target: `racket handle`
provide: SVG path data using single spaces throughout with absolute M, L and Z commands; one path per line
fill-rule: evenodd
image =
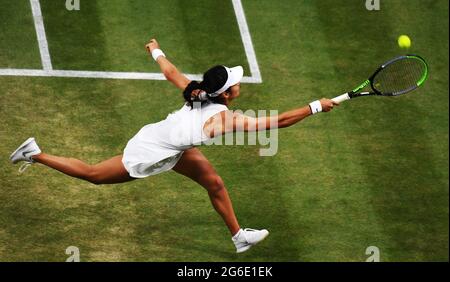
M 351 99 L 349 95 L 347 94 L 349 93 L 345 93 L 345 94 L 338 96 L 332 99 L 334 102 L 339 103 L 340 103 L 347 100 Z

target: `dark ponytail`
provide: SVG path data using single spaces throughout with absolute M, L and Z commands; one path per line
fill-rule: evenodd
M 223 104 L 223 98 L 219 96 L 217 97 L 211 97 L 205 93 L 209 93 L 210 89 L 202 82 L 195 81 L 191 81 L 188 85 L 183 92 L 183 97 L 187 105 L 193 108 L 193 103 L 196 102 L 201 102 L 202 106 L 209 101 L 213 102 L 214 103 L 218 103 Z M 200 94 L 196 95 L 192 95 L 195 90 L 200 91 Z
M 186 104 L 192 108 L 193 108 L 193 102 L 196 102 L 201 101 L 202 103 L 202 104 L 207 101 L 202 101 L 200 99 L 199 95 L 196 96 L 192 94 L 194 90 L 203 90 L 204 92 L 204 89 L 202 89 L 202 84 L 197 81 L 191 81 L 188 85 L 183 92 L 183 96 L 186 103 Z

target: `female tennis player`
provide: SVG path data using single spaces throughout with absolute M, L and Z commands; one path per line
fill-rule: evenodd
M 88 181 L 94 184 L 109 184 L 120 183 L 161 173 L 171 169 L 180 174 L 190 178 L 205 188 L 215 209 L 223 219 L 229 230 L 238 253 L 244 252 L 268 236 L 268 230 L 241 229 L 234 212 L 230 198 L 222 180 L 211 164 L 196 146 L 210 139 L 228 132 L 247 131 L 259 131 L 269 129 L 274 123 L 279 129 L 290 126 L 313 114 L 323 111 L 330 111 L 337 103 L 325 98 L 303 107 L 274 116 L 256 118 L 247 116 L 228 110 L 228 106 L 240 93 L 240 81 L 243 76 L 243 68 L 239 66 L 231 68 L 223 66 L 215 66 L 204 73 L 202 82 L 191 81 L 177 70 L 161 50 L 157 41 L 153 38 L 145 47 L 159 65 L 167 80 L 183 91 L 184 105 L 180 110 L 168 115 L 165 120 L 144 126 L 127 144 L 122 155 L 118 155 L 95 165 L 90 165 L 80 160 L 42 153 L 34 138 L 28 138 L 10 157 L 13 164 L 24 161 L 25 166 L 18 170 L 22 172 L 29 164 L 36 162 L 57 170 L 67 175 Z

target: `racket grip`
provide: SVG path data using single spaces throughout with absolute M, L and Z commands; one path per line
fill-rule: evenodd
M 345 94 L 338 96 L 332 99 L 334 102 L 339 103 L 340 103 L 347 100 L 351 99 L 349 95 L 347 94 L 349 93 L 345 93 Z

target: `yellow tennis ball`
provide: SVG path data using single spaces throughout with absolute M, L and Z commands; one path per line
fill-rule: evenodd
M 404 48 L 406 49 L 411 47 L 411 42 L 410 38 L 406 35 L 401 35 L 398 39 L 398 44 L 400 48 Z

